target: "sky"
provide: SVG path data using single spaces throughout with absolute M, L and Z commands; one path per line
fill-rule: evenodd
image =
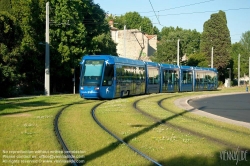
M 220 10 L 224 11 L 226 14 L 227 22 L 228 30 L 229 28 L 232 43 L 239 42 L 243 33 L 250 30 L 250 0 L 94 0 L 94 3 L 99 4 L 102 9 L 107 13 L 114 15 L 119 16 L 123 15 L 128 12 L 138 12 L 142 17 L 145 16 L 149 18 L 152 22 L 160 31 L 164 27 L 179 27 L 185 29 L 189 29 L 193 30 L 195 29 L 199 32 L 203 32 L 203 25 L 206 21 L 210 19 L 211 14 L 216 13 Z

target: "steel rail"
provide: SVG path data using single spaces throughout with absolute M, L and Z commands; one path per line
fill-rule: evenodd
M 92 108 L 92 116 L 96 123 L 104 130 L 116 139 L 127 146 L 132 150 L 146 159 L 152 162 L 156 165 L 158 166 L 162 166 L 161 164 L 156 161 L 140 151 L 126 142 L 122 139 L 118 137 L 118 136 L 113 133 L 102 124 L 98 119 L 95 114 L 95 111 L 97 107 L 104 103 L 103 101 L 102 103 L 100 103 L 96 105 Z
M 75 159 L 71 153 L 70 152 L 67 146 L 66 145 L 66 144 L 61 135 L 60 132 L 58 125 L 59 118 L 62 112 L 68 107 L 72 105 L 73 104 L 70 104 L 66 106 L 61 109 L 56 115 L 54 121 L 54 130 L 58 140 L 62 147 L 64 153 L 67 157 L 69 161 L 71 161 L 70 163 L 74 166 L 78 166 L 78 165 Z

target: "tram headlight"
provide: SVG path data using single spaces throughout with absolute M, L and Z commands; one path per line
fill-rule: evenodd
M 95 90 L 99 90 L 99 87 L 95 87 Z
M 84 90 L 84 87 L 80 87 L 81 90 Z

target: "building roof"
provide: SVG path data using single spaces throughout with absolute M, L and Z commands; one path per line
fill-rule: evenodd
M 157 36 L 158 35 L 150 35 L 146 34 L 145 36 L 150 40 L 151 39 Z

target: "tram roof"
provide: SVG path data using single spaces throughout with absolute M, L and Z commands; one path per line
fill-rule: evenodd
M 195 67 L 191 66 L 180 66 L 180 69 L 184 69 L 191 70 Z
M 194 67 L 194 70 L 204 70 L 202 71 L 206 70 L 204 71 L 210 71 L 217 72 L 217 69 L 216 68 L 212 68 L 200 67 Z
M 109 55 L 86 55 L 81 59 L 84 60 L 105 60 L 106 62 L 111 64 L 118 63 L 130 65 L 145 65 L 144 61 L 139 60 L 135 60 L 122 57 L 115 56 Z
M 173 69 L 171 68 L 175 69 L 179 69 L 179 66 L 178 65 L 170 64 L 161 64 L 159 65 L 163 68 L 170 68 Z

